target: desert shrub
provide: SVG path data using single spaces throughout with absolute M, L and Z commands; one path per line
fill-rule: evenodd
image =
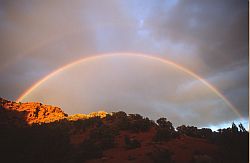
M 130 123 L 128 119 L 126 118 L 122 118 L 120 119 L 116 119 L 114 123 L 115 123 L 115 127 L 119 130 L 128 130 L 130 125 Z
M 106 118 L 105 119 L 113 124 L 114 128 L 116 128 L 118 130 L 128 130 L 129 126 L 129 121 L 126 113 L 121 111 L 117 112 L 113 112 L 111 116 L 106 116 Z
M 185 135 L 193 137 L 202 138 L 204 138 L 210 140 L 212 138 L 213 134 L 212 130 L 208 128 L 204 128 L 198 129 L 197 127 L 191 126 L 187 126 L 183 125 L 176 128 L 177 129 L 177 133 L 180 135 Z
M 100 126 L 102 125 L 102 121 L 100 117 L 90 117 L 92 118 L 84 119 L 80 119 L 75 121 L 71 121 L 72 125 L 75 129 L 80 131 L 81 130 L 83 131 L 87 129 L 88 128 L 96 126 Z
M 143 118 L 141 115 L 137 114 L 129 114 L 129 116 L 126 116 L 128 115 L 124 112 L 120 111 L 118 112 L 112 113 L 112 115 L 107 117 L 106 116 L 106 120 L 112 122 L 113 126 L 118 130 L 129 130 L 133 132 L 137 132 L 146 131 L 152 126 L 152 121 L 151 121 L 147 118 Z
M 154 140 L 157 141 L 169 140 L 170 139 L 176 137 L 176 133 L 174 128 L 171 122 L 169 120 L 168 122 L 166 118 L 161 118 L 157 120 L 158 126 L 156 133 L 155 137 L 154 135 Z
M 131 120 L 129 124 L 129 129 L 133 132 L 143 132 L 148 131 L 151 126 L 151 121 L 147 118 L 143 118 L 139 119 L 140 118 L 132 120 Z
M 102 149 L 105 149 L 113 147 L 115 144 L 114 139 L 115 137 L 118 133 L 118 131 L 114 129 L 107 126 L 104 126 L 97 128 L 91 131 L 90 136 L 90 137 L 89 141 L 92 142 L 97 145 Z
M 128 138 L 130 137 L 126 136 L 124 138 L 125 145 L 127 149 L 133 149 L 141 147 L 141 143 L 137 140 L 133 138 Z
M 130 118 L 128 119 L 133 121 L 134 120 L 140 120 L 144 118 L 139 114 L 129 114 L 128 118 Z
M 213 133 L 211 129 L 207 128 L 200 128 L 202 129 L 198 129 L 197 133 L 198 137 L 203 138 L 210 139 L 212 137 Z
M 127 114 L 125 112 L 121 111 L 117 112 L 113 112 L 112 114 L 112 118 L 117 119 L 122 119 L 127 118 Z
M 187 126 L 183 125 L 181 126 L 180 126 L 176 128 L 178 133 L 178 134 L 183 135 L 185 135 L 195 137 L 199 137 L 198 132 L 198 128 L 193 126 Z
M 166 118 L 161 118 L 156 121 L 158 124 L 160 128 L 164 128 L 172 132 L 176 131 L 175 130 L 171 122 L 169 120 L 168 122 Z

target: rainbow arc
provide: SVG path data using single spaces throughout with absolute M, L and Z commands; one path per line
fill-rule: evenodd
M 47 80 L 57 74 L 62 72 L 67 69 L 79 64 L 89 61 L 106 57 L 119 56 L 130 56 L 132 57 L 137 56 L 158 61 L 162 63 L 167 64 L 183 72 L 184 72 L 193 77 L 201 82 L 206 86 L 226 103 L 231 110 L 232 111 L 240 118 L 242 118 L 242 116 L 235 107 L 223 94 L 207 81 L 195 73 L 186 68 L 179 65 L 169 60 L 158 57 L 153 56 L 144 54 L 136 53 L 108 53 L 110 54 L 105 54 L 97 55 L 89 57 L 83 58 L 68 64 L 54 71 L 43 78 L 34 84 L 19 97 L 16 101 L 21 101 L 29 94 Z

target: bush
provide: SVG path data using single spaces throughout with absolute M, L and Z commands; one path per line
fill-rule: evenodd
M 121 111 L 117 112 L 113 112 L 112 114 L 112 118 L 117 119 L 126 119 L 127 118 L 127 114 L 125 112 Z
M 138 114 L 129 114 L 128 118 L 130 118 L 128 119 L 132 121 L 135 120 L 140 120 L 144 118 L 140 115 Z
M 76 130 L 80 130 L 84 131 L 88 128 L 96 126 L 101 126 L 103 124 L 102 121 L 100 117 L 92 117 L 88 119 L 80 119 L 75 121 L 71 121 L 72 125 L 74 126 Z
M 155 137 L 154 138 L 155 141 L 159 141 L 168 140 L 172 138 L 176 137 L 176 133 L 174 127 L 173 128 L 172 123 L 165 118 L 161 118 L 157 120 L 158 126 Z
M 198 131 L 198 137 L 201 138 L 211 139 L 211 138 L 213 134 L 212 130 L 208 128 L 201 128 L 203 129 L 198 129 L 197 133 Z
M 151 126 L 151 121 L 147 118 L 144 118 L 140 119 L 135 119 L 130 121 L 129 128 L 132 132 L 143 132 L 148 131 Z
M 116 119 L 114 123 L 116 128 L 119 130 L 128 130 L 130 125 L 130 123 L 128 119 L 126 118 L 122 118 L 120 119 Z
M 112 118 L 110 117 L 106 118 L 110 121 L 111 120 L 115 128 L 119 130 L 129 130 L 133 132 L 143 132 L 148 130 L 151 126 L 152 122 L 147 118 L 143 118 L 141 115 L 137 114 L 129 114 L 129 116 L 127 116 L 125 112 L 117 112 L 112 114 Z
M 118 131 L 107 126 L 102 126 L 102 127 L 94 129 L 90 134 L 90 138 L 89 141 L 94 143 L 100 147 L 101 149 L 105 149 L 113 147 L 115 144 L 114 139 L 115 137 L 118 133 Z
M 200 137 L 198 135 L 198 131 L 197 127 L 191 126 L 187 126 L 183 125 L 178 127 L 177 126 L 177 130 L 178 134 L 183 135 L 185 135 L 195 137 Z

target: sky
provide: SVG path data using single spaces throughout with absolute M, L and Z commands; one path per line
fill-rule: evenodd
M 0 96 L 14 101 L 24 92 L 36 82 L 60 67 L 80 59 L 101 54 L 130 52 L 131 53 L 140 53 L 169 60 L 188 69 L 202 77 L 216 88 L 234 105 L 244 118 L 248 118 L 248 74 L 248 0 L 242 0 L 184 0 L 128 0 L 124 1 L 120 0 L 99 1 L 95 0 L 52 0 L 35 1 L 21 0 L 0 0 L 0 50 L 1 54 L 0 65 Z M 236 120 L 225 112 L 218 112 L 216 116 L 220 116 L 220 121 L 214 119 L 214 123 Z M 180 82 L 185 88 L 193 81 L 189 78 L 186 82 Z M 153 79 L 154 83 L 165 81 L 159 77 Z M 125 70 L 126 73 L 133 73 L 133 70 Z M 151 100 L 151 105 L 156 106 L 155 101 Z M 92 92 L 91 97 L 99 96 Z M 190 77 L 184 75 L 183 80 Z M 46 84 L 48 89 L 53 86 Z M 146 70 L 150 65 L 144 65 Z M 145 69 L 141 74 L 147 74 Z M 132 91 L 128 96 L 133 97 Z M 69 74 L 65 73 L 65 77 L 60 80 L 64 79 Z M 195 120 L 187 122 L 194 123 Z M 109 67 L 109 71 L 114 70 Z M 92 75 L 91 80 L 95 80 Z

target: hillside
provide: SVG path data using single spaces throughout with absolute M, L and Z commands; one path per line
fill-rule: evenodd
M 160 118 L 155 122 L 138 114 L 127 114 L 121 111 L 113 113 L 107 113 L 103 111 L 87 114 L 68 115 L 60 108 L 39 103 L 18 103 L 0 99 L 0 119 L 1 135 L 0 133 L 1 159 L 5 162 L 70 162 L 115 162 L 168 162 L 173 163 L 224 162 L 241 163 L 248 162 L 248 138 L 249 134 L 242 125 L 237 126 L 233 123 L 231 128 L 222 129 L 217 132 L 212 132 L 212 130 L 207 128 L 199 129 L 197 127 L 184 125 L 174 128 L 171 122 L 164 118 Z

